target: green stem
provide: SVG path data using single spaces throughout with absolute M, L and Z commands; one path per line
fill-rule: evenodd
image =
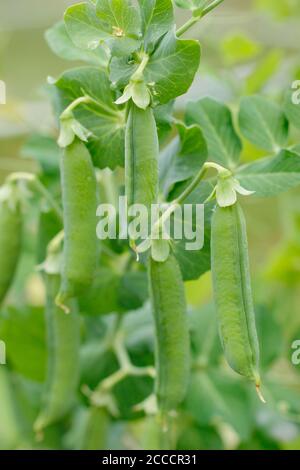
M 117 117 L 119 118 L 120 114 L 116 111 L 99 102 L 93 98 L 88 95 L 84 95 L 74 100 L 62 113 L 60 117 L 61 119 L 66 118 L 72 113 L 75 108 L 83 104 L 92 104 L 102 109 L 108 114 L 112 116 Z
M 142 79 L 144 71 L 149 61 L 149 57 L 148 54 L 143 54 L 142 60 L 138 68 L 134 73 L 131 78 L 132 81 L 138 81 Z
M 192 17 L 182 26 L 178 29 L 176 33 L 177 37 L 181 36 L 192 27 L 201 19 L 213 10 L 222 3 L 223 3 L 224 0 L 214 0 L 211 4 L 206 7 L 202 12 Z
M 203 166 L 199 172 L 189 185 L 182 193 L 180 196 L 173 201 L 168 208 L 162 215 L 156 223 L 153 228 L 152 233 L 156 233 L 157 229 L 159 229 L 168 219 L 176 209 L 178 206 L 182 205 L 189 195 L 197 188 L 200 183 L 205 177 L 209 169 L 214 169 L 220 174 L 230 174 L 231 172 L 220 165 L 216 163 L 212 162 L 206 162 Z M 206 202 L 211 198 L 208 198 Z
M 63 223 L 63 214 L 61 209 L 54 199 L 50 193 L 40 181 L 35 174 L 27 173 L 19 172 L 21 173 L 13 173 L 8 177 L 7 181 L 10 182 L 26 181 L 31 184 L 34 189 L 39 192 L 41 196 L 45 198 L 45 199 L 53 209 L 58 219 Z
M 206 16 L 209 13 L 221 4 L 225 0 L 214 0 L 213 2 L 204 9 L 202 13 L 202 17 Z

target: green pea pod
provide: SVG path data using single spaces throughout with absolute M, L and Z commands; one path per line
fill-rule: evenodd
M 105 450 L 107 445 L 106 443 L 108 427 L 109 427 L 109 417 L 108 413 L 105 409 L 93 407 L 89 409 L 87 419 L 81 450 Z
M 20 256 L 21 251 L 22 231 L 22 216 L 20 203 L 16 200 L 16 201 L 11 200 L 11 196 L 13 199 L 13 190 L 7 185 L 2 188 L 3 194 L 7 189 L 7 198 L 0 199 L 0 304 L 2 303 L 10 287 L 13 280 Z
M 56 303 L 68 311 L 68 309 L 65 305 L 66 301 L 79 295 L 92 284 L 96 269 L 97 251 L 97 247 L 96 226 L 97 222 L 96 215 L 97 201 L 96 178 L 90 154 L 84 144 L 76 138 L 74 142 L 65 149 L 61 163 L 62 185 L 63 208 L 64 214 L 64 228 L 65 232 L 62 271 L 62 283 L 60 292 Z
M 55 304 L 54 300 L 60 284 L 60 277 L 57 275 L 45 275 L 47 294 L 46 317 L 48 340 L 48 368 L 46 389 L 43 408 L 34 425 L 35 432 L 40 432 L 45 428 L 63 418 L 71 409 L 75 401 L 77 388 L 79 381 L 79 358 L 80 336 L 80 321 L 75 308 L 72 309 L 72 314 L 68 315 L 64 314 Z
M 181 274 L 180 269 L 175 257 L 172 252 L 165 262 L 156 262 L 151 258 L 149 262 L 149 273 L 152 304 L 156 328 L 156 366 L 157 370 L 156 389 L 156 393 L 159 407 L 162 412 L 170 411 L 176 409 L 185 397 L 188 384 L 190 368 L 190 343 L 186 310 L 184 287 Z
M 144 110 L 131 103 L 127 121 L 125 144 L 125 181 L 127 202 L 129 207 L 134 204 L 142 204 L 149 210 L 152 204 L 157 203 L 158 189 L 158 161 L 159 147 L 156 124 L 152 108 L 149 107 Z
M 258 370 L 259 364 L 259 347 L 255 321 L 255 315 L 252 297 L 248 252 L 248 248 L 245 217 L 239 204 L 224 208 L 217 207 L 212 220 L 212 238 L 211 242 L 212 258 L 212 268 L 214 295 L 221 339 L 227 360 L 234 371 L 254 381 L 259 391 L 260 379 Z

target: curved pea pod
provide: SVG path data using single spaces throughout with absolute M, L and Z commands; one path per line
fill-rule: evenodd
M 125 143 L 125 182 L 127 202 L 129 207 L 134 204 L 142 204 L 149 210 L 152 204 L 157 203 L 158 189 L 158 165 L 159 145 L 156 124 L 152 108 L 149 107 L 144 110 L 131 103 L 127 121 Z
M 63 308 L 67 300 L 75 297 L 80 294 L 91 285 L 95 275 L 97 255 L 97 242 L 96 229 L 97 221 L 96 217 L 97 199 L 96 181 L 94 169 L 90 155 L 84 144 L 76 138 L 74 142 L 65 149 L 61 163 L 62 195 L 63 201 L 64 223 L 64 228 L 65 234 L 62 267 L 62 283 L 60 292 L 56 302 Z
M 11 199 L 14 197 L 12 189 L 7 185 L 2 188 L 3 194 L 7 189 L 7 198 L 0 199 L 0 304 L 2 303 L 10 287 L 14 277 L 20 256 L 22 239 L 22 216 L 20 203 Z
M 213 289 L 221 339 L 227 360 L 232 369 L 241 375 L 254 381 L 258 390 L 260 386 L 259 365 L 259 347 L 255 321 L 255 315 L 252 297 L 246 228 L 246 222 L 241 207 L 236 204 L 225 208 L 217 207 L 212 219 L 212 233 L 211 238 Z
M 180 269 L 175 257 L 172 252 L 165 262 L 158 262 L 150 258 L 149 263 L 149 267 L 150 291 L 155 322 L 156 330 L 156 367 L 157 371 L 156 386 L 156 394 L 159 408 L 162 412 L 166 412 L 176 409 L 184 399 L 187 389 L 189 379 L 190 367 L 190 345 L 184 288 Z
M 75 402 L 77 389 L 79 381 L 79 359 L 80 337 L 80 321 L 79 316 L 76 311 L 76 305 L 72 310 L 72 314 L 68 315 L 64 314 L 61 310 L 55 303 L 55 296 L 58 291 L 60 283 L 60 277 L 57 275 L 50 275 L 46 274 L 45 278 L 47 293 L 46 316 L 48 351 L 48 359 L 47 380 L 44 401 L 44 405 L 34 425 L 35 432 L 40 432 L 45 428 L 63 418 L 72 408 Z

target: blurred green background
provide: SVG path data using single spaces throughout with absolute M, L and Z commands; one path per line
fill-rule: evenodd
M 300 449 L 300 367 L 291 364 L 292 342 L 300 336 L 300 192 L 296 190 L 280 197 L 262 201 L 255 198 L 245 202 L 248 224 L 254 294 L 259 313 L 259 327 L 264 340 L 263 350 L 269 384 L 267 395 L 269 406 L 255 405 L 254 425 L 250 426 L 243 401 L 243 388 L 224 382 L 212 391 L 209 384 L 199 381 L 199 393 L 189 397 L 188 408 L 193 409 L 198 417 L 197 425 L 188 427 L 185 436 L 181 437 L 182 448 L 190 448 L 201 439 L 202 448 Z M 192 88 L 187 95 L 179 99 L 177 105 L 179 115 L 188 100 L 198 99 L 206 95 L 225 101 L 235 110 L 242 95 L 258 93 L 269 96 L 279 101 L 294 79 L 300 78 L 300 0 L 225 0 L 224 5 L 198 25 L 188 34 L 201 40 L 203 48 L 202 65 Z M 56 77 L 71 64 L 59 59 L 51 52 L 44 39 L 44 31 L 61 18 L 66 7 L 75 2 L 63 0 L 0 0 L 0 79 L 5 81 L 7 88 L 7 104 L 0 107 L 0 182 L 12 171 L 39 169 L 34 156 L 22 149 L 29 136 L 37 132 L 55 136 L 57 131 L 45 87 L 48 75 Z M 8 299 L 23 305 L 25 301 L 38 310 L 44 303 L 43 285 L 34 269 L 34 260 L 30 254 L 31 240 L 29 235 L 26 241 L 28 253 L 20 265 L 17 282 Z M 211 288 L 210 273 L 186 285 L 189 303 L 195 311 L 205 313 L 211 300 Z M 129 436 L 123 447 L 142 446 L 140 428 L 145 429 L 145 422 L 129 424 Z M 243 158 L 245 162 L 261 157 L 258 150 L 245 143 Z M 30 352 L 30 343 L 35 340 L 34 336 L 20 339 Z M 178 24 L 183 23 L 188 16 L 177 10 Z M 294 131 L 291 143 L 300 143 L 300 135 Z M 55 434 L 49 447 L 61 446 Z M 38 392 L 31 383 L 32 401 Z M 208 398 L 211 393 L 214 398 L 211 403 Z M 223 403 L 222 392 L 228 400 Z M 23 395 L 27 385 L 22 384 Z M 115 446 L 121 446 L 116 437 Z M 21 438 L 18 446 L 24 446 Z M 0 430 L 1 437 L 5 430 Z

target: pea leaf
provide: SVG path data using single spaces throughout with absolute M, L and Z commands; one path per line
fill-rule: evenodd
M 266 369 L 270 368 L 272 364 L 275 360 L 281 358 L 283 351 L 283 339 L 284 339 L 281 327 L 273 311 L 264 306 L 256 306 L 256 320 L 258 332 L 258 336 L 260 341 L 260 357 L 261 355 L 260 363 L 262 368 Z
M 244 137 L 257 147 L 272 152 L 276 153 L 287 144 L 289 126 L 286 118 L 280 107 L 267 99 L 263 97 L 254 95 L 254 96 L 242 98 L 239 116 L 239 123 L 241 131 Z
M 204 227 L 204 244 L 202 249 L 190 251 L 186 249 L 186 243 L 191 242 L 184 237 L 182 240 L 173 242 L 173 249 L 180 266 L 183 278 L 185 281 L 190 280 L 195 280 L 210 270 L 210 242 L 211 218 L 214 204 L 206 204 L 204 214 L 204 226 L 196 227 L 195 218 L 193 218 L 193 230 L 198 232 L 199 237 Z M 211 193 L 216 183 L 215 179 L 204 181 L 185 201 L 186 204 L 200 204 L 204 202 Z M 174 190 L 169 194 L 169 199 L 174 199 L 182 192 L 189 183 L 189 182 L 176 184 Z
M 161 154 L 159 163 L 160 171 L 160 180 L 164 193 L 167 194 L 174 183 L 187 180 L 197 173 L 206 160 L 208 155 L 207 146 L 201 130 L 196 124 L 189 127 L 182 123 L 178 123 L 177 127 L 179 134 L 164 150 Z
M 141 19 L 139 10 L 134 6 L 132 4 L 130 0 L 98 0 L 96 3 L 96 12 L 98 17 L 104 24 L 105 29 L 110 36 L 108 43 L 111 48 L 113 55 L 118 55 L 129 54 L 139 47 L 141 35 Z
M 218 335 L 217 320 L 214 310 L 214 304 L 209 304 L 199 309 L 194 309 L 189 316 L 192 350 L 195 357 L 200 364 L 205 366 L 209 364 L 211 366 L 217 366 L 220 362 L 222 354 L 222 350 Z
M 66 29 L 73 43 L 79 48 L 92 50 L 98 48 L 101 42 L 109 37 L 109 35 L 104 29 L 105 25 L 100 20 L 96 14 L 95 7 L 91 3 L 83 2 L 71 6 L 66 10 L 64 18 Z
M 209 372 L 199 372 L 193 376 L 188 394 L 185 403 L 186 410 L 190 412 L 199 425 L 206 425 L 212 423 L 217 419 L 221 417 L 223 421 L 231 425 L 238 433 L 242 439 L 246 439 L 250 437 L 254 424 L 254 418 L 251 407 L 245 408 L 245 403 L 249 402 L 249 389 L 237 379 L 227 376 L 219 370 L 214 369 Z M 197 406 L 199 399 L 202 404 L 202 407 Z
M 205 98 L 194 103 L 189 103 L 186 114 L 186 121 L 189 125 L 194 124 L 198 124 L 202 131 L 207 142 L 209 157 L 211 160 L 221 164 L 228 168 L 232 168 L 236 167 L 239 161 L 242 145 L 240 140 L 234 129 L 233 122 L 230 110 L 223 104 L 216 101 L 210 98 Z
M 107 56 L 103 48 L 99 47 L 93 50 L 84 50 L 74 44 L 71 39 L 69 35 L 63 22 L 59 22 L 47 31 L 45 36 L 48 44 L 51 49 L 55 54 L 63 59 L 67 60 L 76 61 L 82 61 L 90 63 L 99 66 L 106 67 L 107 63 Z
M 282 150 L 277 156 L 266 158 L 244 166 L 240 168 L 237 174 L 237 177 L 242 186 L 251 191 L 255 191 L 255 196 L 260 197 L 266 197 L 273 196 L 297 186 L 300 185 L 300 156 L 293 152 L 286 150 Z
M 148 289 L 147 274 L 144 272 L 129 272 L 124 274 L 124 275 L 121 279 L 118 297 L 119 304 L 123 310 L 127 311 L 131 311 L 136 310 L 142 307 L 148 297 Z
M 63 111 L 70 102 L 86 93 L 98 102 L 98 105 L 86 105 L 78 107 L 74 112 L 75 116 L 82 125 L 92 133 L 92 137 L 89 139 L 88 146 L 94 161 L 95 165 L 101 168 L 109 167 L 113 169 L 118 165 L 123 166 L 124 162 L 124 136 L 125 118 L 123 112 L 114 104 L 114 100 L 107 75 L 103 70 L 95 67 L 82 67 L 65 72 L 55 83 L 57 89 L 59 93 L 59 101 L 60 111 Z
M 173 5 L 171 0 L 138 0 L 139 2 L 142 19 L 142 27 L 143 35 L 146 49 L 147 51 L 149 44 L 153 45 L 167 32 L 171 29 L 174 23 Z
M 85 315 L 93 316 L 110 314 L 111 313 L 120 311 L 120 306 L 118 300 L 118 292 L 120 285 L 120 277 L 108 268 L 101 268 L 99 271 L 93 284 L 87 293 L 80 298 L 80 311 Z
M 185 93 L 191 85 L 200 63 L 201 50 L 198 41 L 190 40 L 180 40 L 176 38 L 175 31 L 173 29 L 165 35 L 154 52 L 151 56 L 144 75 L 147 82 L 154 84 L 155 97 L 162 105 Z
M 293 90 L 289 90 L 285 93 L 284 102 L 284 111 L 287 118 L 293 126 L 295 126 L 298 130 L 300 127 L 300 108 L 299 91 Z

